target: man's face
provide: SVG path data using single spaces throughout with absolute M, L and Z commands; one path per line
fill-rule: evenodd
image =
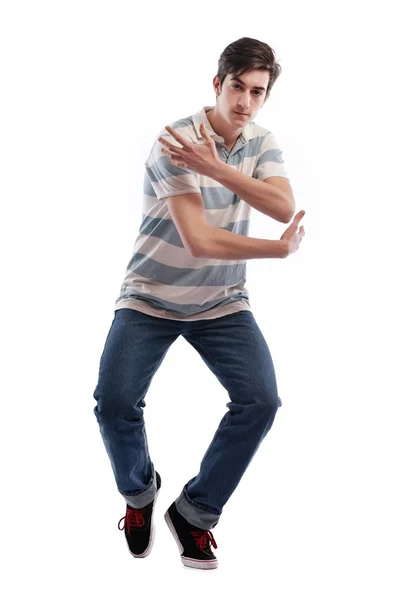
M 231 74 L 226 76 L 220 91 L 219 80 L 216 76 L 214 79 L 214 84 L 215 92 L 220 92 L 217 99 L 217 106 L 221 115 L 228 123 L 236 128 L 244 128 L 247 123 L 253 120 L 260 109 L 266 101 L 265 96 L 269 81 L 270 75 L 268 71 L 257 70 L 253 70 L 238 76 Z

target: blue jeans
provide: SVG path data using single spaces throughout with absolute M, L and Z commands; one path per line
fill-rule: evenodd
M 226 405 L 228 410 L 220 422 L 217 430 L 201 462 L 199 473 L 185 484 L 176 501 L 177 509 L 188 522 L 203 529 L 210 529 L 218 523 L 223 507 L 231 496 L 262 441 L 270 429 L 281 401 L 278 395 L 275 373 L 270 351 L 251 311 L 245 310 L 214 319 L 189 322 L 154 317 L 132 309 L 116 309 L 100 361 L 98 382 L 93 397 L 98 402 L 94 410 L 112 467 L 118 490 L 132 508 L 142 508 L 152 501 L 156 493 L 156 473 L 149 454 L 143 413 L 145 398 L 153 377 L 172 343 L 181 335 L 196 349 L 205 363 L 228 392 L 230 400 Z

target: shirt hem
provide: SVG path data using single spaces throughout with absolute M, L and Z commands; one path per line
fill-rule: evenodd
M 117 302 L 115 306 L 115 310 L 126 308 L 137 310 L 151 316 L 170 320 L 183 321 L 210 320 L 245 310 L 252 312 L 250 305 L 245 299 L 238 300 L 232 303 L 219 307 L 215 307 L 206 311 L 185 317 L 177 317 L 167 310 L 160 311 L 151 307 L 144 301 L 136 299 L 125 299 Z

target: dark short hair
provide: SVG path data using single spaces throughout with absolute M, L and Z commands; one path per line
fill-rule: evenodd
M 254 69 L 269 71 L 270 77 L 268 87 L 266 91 L 265 98 L 268 96 L 271 89 L 281 72 L 281 67 L 276 60 L 275 52 L 269 45 L 256 39 L 247 37 L 243 37 L 227 46 L 219 57 L 217 77 L 220 79 L 220 89 L 226 76 L 230 74 L 237 76 Z

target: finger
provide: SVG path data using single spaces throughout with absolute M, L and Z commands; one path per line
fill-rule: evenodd
M 176 151 L 184 149 L 179 147 L 174 145 L 165 138 L 163 137 L 159 137 L 158 140 L 159 141 L 161 142 L 162 146 L 167 148 L 170 151 Z
M 167 161 L 177 167 L 187 168 L 187 164 L 183 162 L 171 160 Z
M 299 227 L 299 219 L 298 219 L 295 217 L 293 221 L 289 227 L 291 232 L 293 232 L 293 234 L 297 232 L 299 236 L 300 235 L 302 231 L 304 236 L 305 234 L 304 230 L 304 226 Z
M 175 139 L 180 143 L 182 144 L 184 148 L 191 148 L 192 143 L 188 141 L 185 137 L 169 126 L 164 127 L 172 136 Z
M 305 214 L 305 210 L 301 210 L 295 215 L 294 219 L 294 223 L 297 224 L 303 218 Z
M 183 161 L 183 157 L 181 155 L 174 153 L 172 153 L 168 155 L 169 157 L 170 158 L 175 161 Z
M 201 123 L 200 128 L 200 132 L 203 138 L 207 141 L 211 141 L 211 139 L 209 135 L 206 130 L 206 127 L 204 123 Z
M 183 156 L 177 152 L 166 150 L 168 149 L 163 148 L 162 147 L 161 152 L 167 156 L 167 157 L 172 158 L 175 160 L 183 160 Z

